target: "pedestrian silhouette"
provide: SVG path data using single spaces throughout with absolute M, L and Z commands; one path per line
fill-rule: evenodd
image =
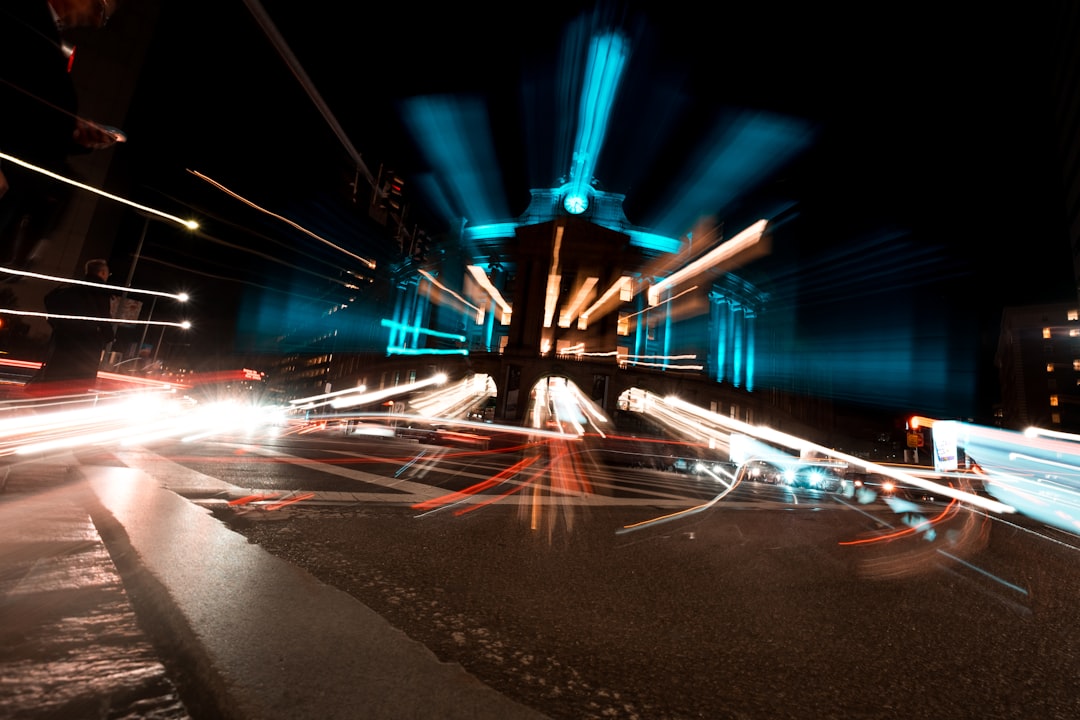
M 102 286 L 110 276 L 107 261 L 95 258 L 86 263 L 83 281 L 59 286 L 48 293 L 44 300 L 52 331 L 45 361 L 31 382 L 34 386 L 62 384 L 72 392 L 81 392 L 95 387 L 104 349 L 114 340 L 115 324 L 106 321 L 112 319 L 112 298 L 118 294 L 114 289 Z

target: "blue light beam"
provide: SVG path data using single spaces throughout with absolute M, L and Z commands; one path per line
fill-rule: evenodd
M 393 331 L 402 331 L 416 334 L 449 339 L 461 342 L 467 341 L 464 335 L 443 332 L 415 326 L 411 326 L 383 318 L 380 324 L 384 327 L 390 328 Z
M 734 201 L 758 186 L 780 167 L 808 147 L 813 138 L 812 127 L 804 121 L 766 113 L 744 113 L 729 123 L 722 124 L 697 156 L 701 161 L 680 175 L 685 182 L 672 184 L 670 206 L 648 224 L 661 235 L 680 236 L 705 216 L 723 216 L 723 210 Z
M 488 114 L 481 100 L 448 96 L 427 96 L 407 99 L 402 106 L 403 119 L 423 155 L 432 166 L 454 216 L 445 218 L 453 226 L 454 220 L 465 218 L 472 224 L 486 223 L 509 216 L 499 165 L 496 160 Z
M 620 33 L 609 33 L 593 37 L 586 65 L 584 83 L 579 101 L 577 130 L 568 182 L 565 187 L 564 206 L 570 214 L 579 214 L 588 208 L 591 184 L 605 136 L 619 86 L 629 55 L 628 42 Z

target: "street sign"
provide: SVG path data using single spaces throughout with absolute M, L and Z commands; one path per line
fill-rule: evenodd
M 934 457 L 934 468 L 939 472 L 954 471 L 958 469 L 958 459 L 957 428 L 954 422 L 936 423 L 933 433 Z
M 141 312 L 142 302 L 129 298 L 118 298 L 115 301 L 115 305 L 112 309 L 112 314 L 115 319 L 130 321 L 138 320 Z

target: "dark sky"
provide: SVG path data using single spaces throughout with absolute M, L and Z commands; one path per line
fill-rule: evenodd
M 658 11 L 656 3 L 566 4 L 545 12 L 533 11 L 524 22 L 459 6 L 422 7 L 420 3 L 379 4 L 358 12 L 326 0 L 302 3 L 266 0 L 262 5 L 373 173 L 384 162 L 407 174 L 426 167 L 403 127 L 400 101 L 415 95 L 448 94 L 482 98 L 490 114 L 498 159 L 513 214 L 523 210 L 529 188 L 555 182 L 534 159 L 555 148 L 529 146 L 524 127 L 558 111 L 554 75 L 570 23 L 584 16 L 618 17 L 634 48 L 603 152 L 599 179 L 606 190 L 625 193 L 628 218 L 644 224 L 724 113 L 765 110 L 801 120 L 817 132 L 815 147 L 774 181 L 775 191 L 856 222 L 861 217 L 956 230 L 949 242 L 980 253 L 997 244 L 990 233 L 1008 237 L 1035 218 L 1051 215 L 1056 187 L 1046 93 L 1047 71 L 1036 16 L 936 12 L 928 17 L 917 5 L 868 17 L 830 16 L 804 9 L 779 12 L 767 2 L 752 9 L 714 9 L 706 16 Z M 346 154 L 241 0 L 166 2 L 129 127 L 133 140 L 127 151 L 142 161 L 141 176 L 163 193 L 182 186 L 186 168 L 197 169 L 238 190 L 269 201 L 304 196 L 324 187 L 340 191 L 351 164 Z
M 858 264 L 845 265 L 849 290 L 810 297 L 834 317 L 840 307 L 856 316 L 910 299 L 920 313 L 969 316 L 984 365 L 1002 305 L 1065 299 L 1073 286 L 1050 118 L 1052 20 L 1047 9 L 964 13 L 916 4 L 858 13 L 757 4 L 752 8 L 667 12 L 657 3 L 570 4 L 491 12 L 489 5 L 366 4 L 362 10 L 328 0 L 263 2 L 264 8 L 373 173 L 385 162 L 408 176 L 431 168 L 405 129 L 400 108 L 408 97 L 441 94 L 481 99 L 489 114 L 497 159 L 511 214 L 524 210 L 530 188 L 555 184 L 559 149 L 536 142 L 527 130 L 555 122 L 560 105 L 556 73 L 569 29 L 616 20 L 631 40 L 632 53 L 597 173 L 604 189 L 625 194 L 628 218 L 642 225 L 659 212 L 724 118 L 751 112 L 794 119 L 813 131 L 814 142 L 737 201 L 701 212 L 725 212 L 730 223 L 762 206 L 792 204 L 799 219 L 784 238 L 786 258 L 818 275 L 800 287 L 820 286 L 820 258 L 838 254 L 837 266 L 895 237 L 894 251 L 874 260 L 898 268 L 881 281 L 897 286 L 894 297 L 859 300 Z M 348 232 L 349 157 L 241 0 L 166 1 L 126 130 L 132 138 L 125 151 L 150 203 L 198 212 L 213 236 L 275 258 L 277 262 L 218 243 L 189 241 L 155 231 L 146 253 L 177 276 L 238 277 L 269 286 L 289 282 L 298 294 L 317 294 L 324 263 L 283 271 L 304 264 L 287 249 L 302 242 L 191 176 L 193 168 L 265 205 L 327 232 Z M 942 278 L 928 291 L 900 279 L 915 274 Z M 416 217 L 423 218 L 424 198 L 415 194 Z M 809 329 L 823 317 L 815 313 L 802 321 Z

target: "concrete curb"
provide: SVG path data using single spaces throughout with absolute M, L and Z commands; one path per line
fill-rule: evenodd
M 306 572 L 251 544 L 201 508 L 167 489 L 141 471 L 124 468 L 82 468 L 102 508 L 94 515 L 125 578 L 134 574 L 134 593 L 150 605 L 199 685 L 212 696 L 204 700 L 227 718 L 242 720 L 326 720 L 362 717 L 372 720 L 416 718 L 536 720 L 544 716 L 501 695 L 454 664 L 445 663 L 354 598 L 324 584 Z

